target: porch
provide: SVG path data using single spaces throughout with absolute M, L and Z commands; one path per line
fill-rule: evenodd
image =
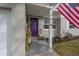
M 57 13 L 55 9 L 54 12 L 52 7 L 51 9 L 50 4 L 42 4 L 38 3 L 40 4 L 26 4 L 26 9 L 27 11 L 26 14 L 31 17 L 30 18 L 31 23 L 30 21 L 31 25 L 31 29 L 32 37 L 30 45 L 30 49 L 26 52 L 26 55 L 30 55 L 30 56 L 34 55 L 41 56 L 57 56 L 58 54 L 53 50 L 52 41 L 52 36 L 53 38 L 56 32 L 56 36 L 59 36 L 60 34 L 60 17 L 59 13 Z M 43 40 L 44 41 L 39 41 L 38 39 L 34 38 L 33 39 L 33 35 L 34 37 L 43 36 L 47 38 L 48 38 L 49 43 L 47 43 L 47 42 Z M 48 22 L 48 26 L 49 26 L 47 30 L 44 30 L 44 26 L 43 28 L 44 24 L 44 20 L 46 17 L 49 23 Z M 52 26 L 51 26 L 53 22 L 53 18 L 55 20 L 57 20 L 56 27 L 56 29 L 54 30 L 52 30 Z M 51 6 L 54 7 L 56 6 L 56 4 L 52 4 Z

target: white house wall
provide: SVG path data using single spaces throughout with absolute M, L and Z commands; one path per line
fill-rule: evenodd
M 43 17 L 39 17 L 38 24 L 38 32 L 40 36 L 43 36 L 47 38 L 49 37 L 49 29 L 44 29 L 44 22 L 45 18 Z M 53 30 L 52 28 L 52 37 L 56 36 L 57 34 L 56 35 L 56 30 Z M 41 28 L 42 31 L 40 31 Z
M 22 55 L 20 56 L 25 55 L 25 28 L 24 30 L 25 22 L 25 4 L 21 4 L 19 3 L 15 5 L 12 9 L 12 14 L 11 27 L 11 51 L 10 55 Z
M 72 34 L 74 36 L 79 36 L 79 29 L 69 29 L 68 21 L 61 15 L 61 35 L 64 36 L 66 32 L 68 32 Z
M 61 31 L 58 33 L 57 30 L 53 29 L 52 30 L 52 37 L 60 35 L 63 36 L 61 37 L 66 36 L 64 35 L 68 32 L 72 34 L 74 36 L 79 36 L 79 29 L 69 29 L 68 21 L 61 15 L 61 18 L 59 20 L 61 21 L 58 21 L 58 25 L 59 24 L 57 29 Z M 45 18 L 43 17 L 39 17 L 38 22 L 38 34 L 41 36 L 43 36 L 47 38 L 49 37 L 49 29 L 44 29 L 44 22 Z M 60 29 L 59 27 L 60 25 Z M 40 31 L 40 29 L 41 29 L 41 30 Z M 60 33 L 60 34 L 59 35 L 59 33 Z

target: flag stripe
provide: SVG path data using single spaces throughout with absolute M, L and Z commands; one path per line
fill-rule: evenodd
M 68 17 L 66 13 L 64 13 L 64 11 L 59 7 L 57 8 L 59 12 L 63 15 L 64 15 L 64 16 L 67 20 L 73 24 L 74 24 L 75 27 L 78 28 L 78 25 L 73 22 L 75 21 L 73 21 Z M 62 13 L 62 11 L 63 11 L 63 12 Z
M 64 16 L 70 23 L 74 24 L 75 27 L 78 28 L 74 23 L 75 22 L 73 22 L 62 12 L 61 11 L 58 7 L 58 11 L 63 15 L 64 15 Z
M 73 19 L 73 21 L 77 23 L 79 26 L 79 23 L 73 18 L 74 16 L 67 10 L 66 9 L 63 5 L 60 5 L 60 7 L 62 10 L 63 11 L 69 16 L 67 17 L 71 17 L 69 18 Z
M 57 8 L 60 13 L 71 23 L 77 28 L 79 29 L 79 5 L 75 3 L 69 3 L 71 4 L 65 3 L 61 3 L 63 4 L 60 4 Z
M 79 12 L 79 6 L 78 6 L 76 8 Z
M 79 9 L 78 11 L 79 7 L 79 6 L 73 9 L 79 14 Z
M 79 17 L 78 13 L 75 12 L 77 11 L 75 11 L 71 8 L 70 7 L 68 4 L 63 3 L 63 4 L 69 11 L 70 12 L 74 15 L 73 16 L 77 18 L 77 21 L 79 18 Z M 79 22 L 79 21 L 78 21 L 78 22 Z
M 69 8 L 66 8 L 62 3 L 61 7 L 62 5 L 62 9 L 63 7 L 64 9 L 70 16 L 73 20 L 77 22 L 78 25 L 79 23 L 78 19 L 74 17 L 74 15 L 67 9 Z

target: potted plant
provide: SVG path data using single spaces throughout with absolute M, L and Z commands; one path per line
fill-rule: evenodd
M 25 50 L 28 50 L 29 49 L 29 45 L 31 41 L 31 35 L 30 24 L 30 17 L 28 15 L 26 21 L 27 22 L 27 26 L 26 33 L 26 40 L 25 45 L 26 43 L 25 48 Z

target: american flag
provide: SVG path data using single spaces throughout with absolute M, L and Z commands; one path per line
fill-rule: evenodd
M 77 3 L 61 3 L 57 8 L 57 9 L 67 20 L 77 28 L 79 29 L 79 4 Z

